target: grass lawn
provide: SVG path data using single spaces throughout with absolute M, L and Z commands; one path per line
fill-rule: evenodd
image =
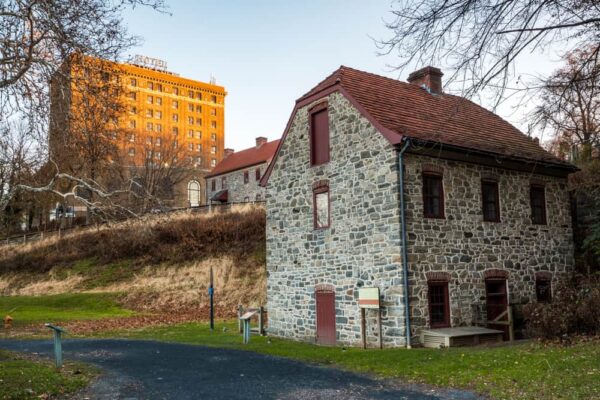
M 14 318 L 13 325 L 18 326 L 25 324 L 73 320 L 96 319 L 133 315 L 132 311 L 121 308 L 116 300 L 116 294 L 110 293 L 76 293 L 45 296 L 0 296 L 0 319 L 9 314 Z
M 0 350 L 0 399 L 6 400 L 13 399 L 18 400 L 48 398 L 73 393 L 85 387 L 93 376 L 97 374 L 96 370 L 83 364 L 67 362 L 60 371 L 56 370 L 50 361 L 31 358 L 14 353 Z
M 237 334 L 237 323 L 219 323 L 212 334 L 207 324 L 192 324 L 105 333 L 102 336 L 169 341 L 246 350 L 325 364 L 331 364 L 354 371 L 372 373 L 385 377 L 401 378 L 406 381 L 425 383 L 439 386 L 471 389 L 490 396 L 495 399 L 600 399 L 600 345 L 599 341 L 576 344 L 568 347 L 535 343 L 496 347 L 457 348 L 438 350 L 418 348 L 409 350 L 403 349 L 367 350 L 352 348 L 348 349 L 316 346 L 311 344 L 253 336 L 249 345 L 242 345 L 242 336 Z

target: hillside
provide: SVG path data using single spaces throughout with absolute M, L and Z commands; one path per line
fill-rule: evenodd
M 205 215 L 187 212 L 153 217 L 80 232 L 64 237 L 59 241 L 54 238 L 22 246 L 5 246 L 0 249 L 0 296 L 30 296 L 84 293 L 113 293 L 121 306 L 130 310 L 144 311 L 146 315 L 166 315 L 181 320 L 205 317 L 210 267 L 214 272 L 215 296 L 219 317 L 234 316 L 237 305 L 256 306 L 264 303 L 266 286 L 265 259 L 265 214 L 262 208 L 244 206 L 227 213 Z

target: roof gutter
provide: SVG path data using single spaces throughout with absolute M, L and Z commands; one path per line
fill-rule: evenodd
M 408 246 L 406 227 L 404 188 L 404 154 L 411 144 L 409 137 L 403 140 L 404 143 L 398 154 L 399 193 L 400 197 L 401 236 L 403 280 L 404 308 L 405 308 L 405 334 L 406 348 L 411 349 L 411 337 L 410 314 L 409 293 L 408 270 L 408 257 L 407 244 Z

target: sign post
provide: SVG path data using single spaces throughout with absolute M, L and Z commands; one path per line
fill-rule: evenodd
M 208 291 L 210 302 L 210 328 L 212 332 L 214 329 L 214 297 L 213 276 L 213 270 L 211 265 L 210 272 L 210 281 Z
M 378 324 L 379 340 L 379 348 L 383 349 L 382 338 L 381 310 L 380 303 L 379 288 L 370 287 L 368 288 L 359 288 L 359 296 L 358 303 L 361 310 L 361 330 L 363 349 L 367 349 L 367 344 L 366 309 L 376 309 L 378 313 L 377 324 Z
M 45 326 L 53 330 L 54 342 L 55 364 L 56 368 L 59 369 L 62 367 L 62 348 L 61 337 L 62 333 L 66 333 L 65 330 L 57 326 L 51 325 L 53 324 L 46 323 Z

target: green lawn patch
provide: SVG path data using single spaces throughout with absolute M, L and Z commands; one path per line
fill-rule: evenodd
M 85 289 L 93 289 L 107 286 L 111 284 L 127 281 L 132 279 L 136 273 L 140 271 L 142 267 L 127 259 L 105 264 L 99 262 L 95 257 L 80 260 L 65 266 L 60 266 L 53 268 L 52 273 L 59 279 L 64 279 L 74 275 L 81 276 L 83 279 L 82 284 Z
M 237 334 L 237 323 L 217 324 L 215 331 L 211 332 L 207 324 L 192 324 L 105 333 L 102 336 L 157 340 L 238 349 L 326 364 L 331 364 L 354 371 L 371 373 L 386 377 L 401 378 L 406 381 L 424 383 L 439 386 L 470 389 L 490 396 L 495 399 L 585 399 L 600 398 L 600 345 L 599 341 L 576 344 L 568 347 L 536 343 L 520 344 L 512 346 L 457 348 L 435 350 L 421 348 L 407 349 L 364 350 L 355 348 L 325 347 L 279 339 L 253 336 L 249 345 L 243 345 L 241 335 Z
M 7 400 L 17 399 L 21 400 L 47 398 L 53 398 L 73 393 L 87 386 L 89 382 L 97 373 L 95 369 L 84 364 L 78 363 L 66 362 L 60 371 L 56 369 L 50 361 L 38 359 L 5 351 L 0 349 L 0 399 Z
M 132 311 L 124 309 L 117 302 L 117 294 L 111 293 L 75 293 L 44 296 L 8 296 L 0 297 L 0 317 L 9 314 L 13 317 L 15 326 L 34 323 L 76 320 L 84 320 L 126 316 L 133 315 Z

